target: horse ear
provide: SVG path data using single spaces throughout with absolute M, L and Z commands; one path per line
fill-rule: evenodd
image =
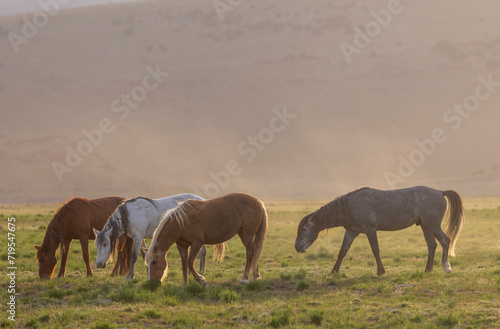
M 96 230 L 98 229 L 93 228 L 94 233 L 96 237 L 99 235 L 100 231 Z
M 156 245 L 153 247 L 153 252 L 156 252 L 154 253 L 158 252 L 158 249 Z
M 316 219 L 315 214 L 311 214 L 313 215 L 309 218 L 308 222 L 313 223 L 311 224 L 316 224 Z
M 149 248 L 142 247 L 142 249 L 146 254 L 148 252 Z
M 36 245 L 33 246 L 38 252 L 41 248 L 41 246 Z

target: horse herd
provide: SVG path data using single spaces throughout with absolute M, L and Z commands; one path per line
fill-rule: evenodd
M 214 245 L 214 253 L 221 261 L 224 255 L 225 242 L 237 234 L 246 248 L 246 264 L 240 284 L 248 284 L 251 273 L 254 279 L 260 279 L 258 264 L 268 227 L 268 215 L 263 202 L 251 195 L 240 193 L 233 193 L 207 201 L 194 194 L 182 194 L 154 200 L 144 197 L 137 197 L 129 200 L 119 197 L 108 197 L 96 199 L 74 198 L 66 202 L 56 212 L 48 226 L 42 244 L 34 247 L 38 250 L 36 256 L 39 266 L 39 277 L 44 280 L 53 276 L 57 262 L 57 248 L 61 245 L 61 261 L 58 277 L 64 277 L 70 244 L 73 239 L 79 239 L 88 276 L 92 275 L 87 241 L 95 239 L 97 249 L 96 268 L 105 268 L 109 260 L 118 252 L 116 263 L 111 275 L 126 274 L 128 279 L 133 279 L 139 253 L 143 254 L 149 280 L 163 281 L 167 277 L 168 265 L 165 255 L 175 242 L 180 255 L 184 284 L 188 284 L 188 269 L 199 284 L 206 285 L 206 279 L 194 269 L 194 262 L 199 253 L 200 261 L 200 272 L 204 272 L 206 251 L 204 245 Z M 455 245 L 464 223 L 463 203 L 458 193 L 450 190 L 442 191 L 422 186 L 403 189 L 385 191 L 368 188 L 362 188 L 339 197 L 303 218 L 299 223 L 294 246 L 297 252 L 304 252 L 315 241 L 322 230 L 341 226 L 345 228 L 345 236 L 332 272 L 338 272 L 342 262 L 354 239 L 361 233 L 366 234 L 377 265 L 377 275 L 383 275 L 385 271 L 381 260 L 376 231 L 392 231 L 404 229 L 413 225 L 421 226 L 428 248 L 427 272 L 432 271 L 437 240 L 443 248 L 442 267 L 446 273 L 452 273 L 447 254 L 454 256 Z M 442 232 L 441 225 L 447 206 L 446 197 L 450 208 L 446 233 Z M 145 249 L 144 238 L 152 239 L 149 249 Z

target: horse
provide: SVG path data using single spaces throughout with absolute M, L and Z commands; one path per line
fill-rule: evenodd
M 83 256 L 86 266 L 87 272 L 87 276 L 92 276 L 92 270 L 90 266 L 90 261 L 88 245 L 88 239 L 94 239 L 93 228 L 102 229 L 108 217 L 124 199 L 121 197 L 111 196 L 90 200 L 85 198 L 77 197 L 71 199 L 65 202 L 57 211 L 48 225 L 42 244 L 34 247 L 37 251 L 36 258 L 39 264 L 39 277 L 42 279 L 48 279 L 52 277 L 55 271 L 57 262 L 57 249 L 61 244 L 61 266 L 57 277 L 65 277 L 66 266 L 70 245 L 73 239 L 80 240 Z M 121 265 L 117 263 L 115 268 Z
M 377 231 L 393 231 L 405 229 L 413 225 L 421 226 L 427 244 L 428 254 L 426 272 L 432 272 L 435 253 L 437 245 L 436 238 L 443 248 L 442 265 L 445 273 L 451 273 L 451 267 L 448 261 L 448 253 L 455 257 L 455 245 L 465 220 L 462 199 L 457 192 L 450 190 L 442 191 L 423 186 L 414 187 L 396 190 L 383 191 L 370 188 L 362 188 L 342 196 L 323 206 L 316 211 L 304 217 L 299 223 L 295 243 L 295 251 L 303 253 L 317 239 L 319 232 L 325 229 L 343 226 L 346 230 L 341 248 L 331 273 L 339 271 L 342 261 L 355 238 L 361 233 L 366 235 L 370 244 L 377 266 L 377 274 L 382 276 L 385 272 L 380 256 L 380 251 L 377 238 Z M 447 207 L 446 196 L 450 206 L 450 213 L 447 223 L 446 235 L 441 228 L 441 224 Z
M 243 276 L 239 283 L 247 284 L 249 280 L 249 273 L 252 269 L 254 279 L 261 279 L 258 267 L 258 263 L 266 235 L 268 224 L 268 218 L 264 203 L 251 195 L 239 193 L 234 193 L 206 201 L 191 200 L 185 201 L 175 209 L 167 213 L 155 231 L 149 248 L 146 253 L 145 262 L 148 267 L 148 280 L 163 282 L 168 272 L 168 264 L 166 260 L 166 254 L 172 245 L 176 243 L 181 259 L 184 285 L 188 283 L 188 267 L 197 283 L 206 287 L 206 279 L 196 272 L 193 265 L 197 253 L 204 244 L 219 244 L 228 240 L 237 234 L 246 248 L 246 263 Z M 188 256 L 188 247 L 192 248 Z
M 97 247 L 97 253 L 96 264 L 98 268 L 105 268 L 113 249 L 114 251 L 116 238 L 125 233 L 129 237 L 133 239 L 133 244 L 130 269 L 126 278 L 133 279 L 135 271 L 135 266 L 143 239 L 152 237 L 155 229 L 167 211 L 178 206 L 179 202 L 185 201 L 189 199 L 204 200 L 200 197 L 193 194 L 181 194 L 159 199 L 151 199 L 144 197 L 138 197 L 124 201 L 120 204 L 109 218 L 101 231 L 94 229 L 94 233 L 96 237 L 95 244 Z

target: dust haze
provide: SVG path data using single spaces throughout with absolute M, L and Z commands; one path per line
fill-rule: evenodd
M 210 197 L 236 191 L 251 193 L 263 199 L 331 199 L 362 186 L 384 189 L 421 185 L 456 190 L 464 196 L 500 195 L 500 157 L 498 151 L 500 112 L 500 26 L 498 1 L 359 1 L 209 1 L 153 0 L 94 6 L 0 17 L 0 203 L 57 202 L 73 196 L 96 197 L 107 195 L 161 197 L 182 192 L 198 193 Z

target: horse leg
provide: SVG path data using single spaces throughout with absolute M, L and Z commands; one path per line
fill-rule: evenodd
M 434 260 L 435 252 L 437 245 L 437 244 L 433 235 L 428 228 L 425 228 L 422 226 L 423 233 L 427 244 L 428 250 L 428 258 L 426 267 L 425 272 L 432 272 L 433 268 L 433 264 Z
M 253 235 L 248 235 L 250 234 L 245 235 L 241 230 L 238 234 L 242 242 L 246 248 L 246 263 L 244 273 L 242 279 L 240 279 L 239 284 L 243 285 L 248 284 L 249 280 L 249 276 L 250 268 L 253 256 Z
M 131 267 L 131 261 L 134 243 L 134 240 L 126 235 L 125 233 L 125 245 L 123 249 L 123 264 L 120 269 L 120 275 L 125 275 L 130 271 Z
M 80 242 L 82 250 L 83 258 L 86 265 L 87 272 L 87 276 L 91 276 L 93 275 L 92 270 L 90 266 L 90 258 L 88 246 L 88 237 L 86 236 L 82 237 L 80 237 Z
M 207 253 L 206 250 L 205 246 L 203 245 L 200 251 L 198 257 L 199 255 L 200 265 L 200 272 L 203 273 L 205 272 L 205 268 L 206 254 Z
M 61 266 L 58 275 L 58 277 L 64 277 L 65 275 L 67 260 L 68 258 L 70 245 L 72 241 L 72 239 L 67 239 L 69 240 L 64 240 L 64 244 L 60 246 L 62 247 L 61 257 Z
M 122 236 L 118 238 L 118 243 L 117 251 L 118 249 L 118 254 L 116 258 L 115 265 L 112 271 L 111 276 L 113 277 L 117 275 L 118 275 L 118 271 L 120 267 L 122 267 L 123 260 L 123 256 L 122 249 L 124 245 L 125 241 L 124 236 L 123 234 Z
M 258 264 L 254 269 L 253 274 L 254 280 L 260 280 L 261 278 L 260 271 L 259 273 Z
M 450 242 L 450 238 L 439 228 L 439 232 L 434 234 L 436 238 L 440 243 L 443 249 L 442 260 L 442 266 L 446 274 L 447 273 L 451 273 L 451 267 L 448 261 L 448 255 Z
M 200 285 L 205 286 L 207 285 L 205 278 L 197 273 L 194 267 L 194 262 L 203 244 L 202 244 L 194 242 L 191 246 L 191 250 L 189 251 L 189 255 L 188 259 L 187 264 L 194 278 Z
M 337 260 L 332 270 L 332 273 L 336 272 L 340 272 L 339 271 L 342 261 L 346 255 L 353 241 L 359 234 L 350 231 L 346 231 L 344 237 L 343 242 L 338 255 Z
M 126 279 L 132 280 L 134 278 L 135 266 L 136 262 L 138 258 L 139 250 L 141 246 L 141 243 L 142 239 L 135 237 L 134 236 L 133 243 L 133 248 L 131 258 L 131 267 L 129 273 L 126 277 Z
M 382 263 L 380 255 L 380 251 L 377 237 L 376 230 L 374 230 L 366 233 L 368 239 L 372 250 L 372 252 L 376 260 L 377 266 L 377 275 L 383 275 L 385 272 L 385 270 Z
M 183 274 L 183 281 L 186 286 L 188 283 L 188 246 L 184 246 L 177 244 L 177 248 L 181 257 L 182 270 Z

